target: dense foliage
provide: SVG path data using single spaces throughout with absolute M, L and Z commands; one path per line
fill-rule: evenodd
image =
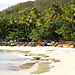
M 19 39 L 24 38 L 31 41 L 36 41 L 53 40 L 74 40 L 75 42 L 75 7 L 74 0 L 53 0 L 55 1 L 51 0 L 36 0 L 34 1 L 30 1 L 18 4 L 14 6 L 7 8 L 9 9 L 4 10 L 1 12 L 0 13 L 0 39 L 9 39 L 7 40 L 14 39 Z

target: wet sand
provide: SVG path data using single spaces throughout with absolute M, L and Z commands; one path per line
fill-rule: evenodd
M 7 50 L 11 51 L 16 52 L 18 51 L 23 53 L 24 54 L 24 51 L 28 53 L 25 53 L 26 54 L 31 55 L 33 56 L 34 54 L 34 58 L 31 60 L 36 60 L 36 62 L 31 64 L 24 64 L 17 67 L 17 69 L 21 69 L 20 70 L 12 71 L 6 71 L 0 70 L 0 75 L 75 75 L 75 48 L 68 48 L 54 47 L 48 47 L 50 46 L 42 47 L 16 47 L 18 46 L 12 47 L 6 47 L 6 46 L 4 47 L 0 46 L 0 49 L 3 50 Z M 25 65 L 28 65 L 28 69 L 24 68 L 27 66 Z M 38 57 L 39 57 L 39 59 L 35 58 Z

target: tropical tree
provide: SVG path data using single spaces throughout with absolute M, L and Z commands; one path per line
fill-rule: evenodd
M 9 22 L 7 18 L 0 18 L 0 39 L 4 40 L 9 33 L 10 29 L 9 26 L 10 28 Z

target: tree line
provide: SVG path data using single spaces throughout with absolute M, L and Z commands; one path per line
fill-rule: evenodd
M 12 9 L 15 7 L 10 7 L 10 10 L 9 8 L 1 12 L 0 13 L 0 39 L 9 39 L 7 40 L 14 39 L 19 39 L 24 38 L 30 41 L 37 41 L 52 40 L 70 40 L 75 41 L 75 5 L 72 1 L 69 3 L 67 2 L 66 4 L 61 2 L 62 3 L 56 2 L 58 1 L 52 2 L 48 3 L 50 2 L 47 0 L 41 1 L 43 0 L 36 0 L 34 4 L 31 4 L 29 7 L 29 3 L 26 9 L 25 7 L 25 10 L 23 6 L 24 4 L 23 2 L 22 7 L 23 8 L 22 10 L 20 6 L 21 5 L 16 5 L 17 8 L 19 7 L 20 9 Z M 40 4 L 41 3 L 43 4 Z

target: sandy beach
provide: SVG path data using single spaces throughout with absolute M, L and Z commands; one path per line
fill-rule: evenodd
M 11 51 L 18 52 L 16 51 L 21 52 L 26 52 L 24 53 L 29 52 L 26 54 L 37 56 L 35 57 L 31 60 L 36 59 L 37 59 L 37 63 L 32 62 L 30 65 L 30 63 L 21 65 L 15 69 L 19 69 L 21 70 L 11 71 L 7 70 L 9 71 L 0 70 L 0 75 L 75 75 L 75 58 L 74 60 L 75 56 L 75 48 L 69 48 L 55 47 L 46 46 L 42 47 L 41 46 L 33 47 L 20 47 L 16 46 L 12 47 L 6 46 L 0 46 L 0 50 L 9 51 Z M 28 66 L 28 69 L 25 69 L 25 66 Z M 39 57 L 40 59 L 37 58 Z

